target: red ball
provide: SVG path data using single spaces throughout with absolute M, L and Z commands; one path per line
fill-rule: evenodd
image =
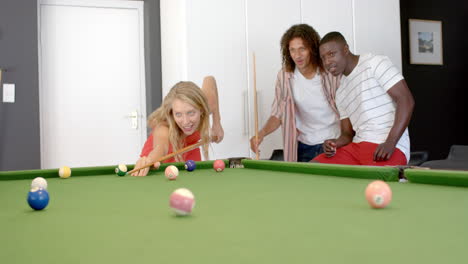
M 179 173 L 179 172 L 176 166 L 172 165 L 166 167 L 165 171 L 165 175 L 167 179 L 171 180 L 175 180 L 177 177 Z
M 389 185 L 383 181 L 379 180 L 378 180 L 371 182 L 367 187 L 365 191 L 366 198 L 371 207 L 376 208 L 385 208 L 391 201 L 392 197 L 392 193 L 391 189 Z
M 171 194 L 170 199 L 170 206 L 174 211 L 177 215 L 187 215 L 191 213 L 194 207 L 195 203 L 195 199 L 193 193 L 189 190 L 185 188 L 181 188 L 176 190 Z
M 218 172 L 222 172 L 225 168 L 225 164 L 223 160 L 216 160 L 213 164 L 213 166 L 214 170 Z

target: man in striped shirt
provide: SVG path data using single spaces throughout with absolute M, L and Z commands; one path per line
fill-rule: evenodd
M 328 163 L 358 165 L 407 165 L 410 155 L 410 142 L 407 128 L 414 108 L 414 101 L 405 81 L 399 71 L 386 56 L 368 54 L 360 55 L 355 55 L 351 53 L 344 37 L 338 32 L 329 32 L 320 42 L 320 55 L 327 71 L 336 76 L 343 74 L 340 85 L 336 93 L 336 103 L 340 116 L 341 134 L 338 138 L 326 140 L 323 145 L 324 153 L 313 160 L 323 163 Z

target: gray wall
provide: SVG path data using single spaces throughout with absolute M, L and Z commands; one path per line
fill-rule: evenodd
M 3 83 L 16 83 L 16 94 L 15 103 L 0 103 L 0 170 L 27 169 L 40 168 L 39 102 L 38 97 L 38 57 L 37 34 L 37 0 L 26 0 L 22 1 L 10 0 L 1 0 L 0 5 L 0 67 L 8 69 L 3 75 Z
M 0 67 L 8 70 L 3 75 L 3 83 L 15 83 L 16 87 L 15 103 L 4 103 L 0 99 L 0 171 L 11 170 L 40 169 L 40 138 L 38 68 L 37 8 L 37 0 L 0 0 Z M 145 0 L 145 52 L 147 99 L 147 114 L 151 113 L 161 103 L 161 81 L 159 0 Z M 4 96 L 0 92 L 0 97 Z
M 147 112 L 148 115 L 162 103 L 162 82 L 161 59 L 161 45 L 160 22 L 160 0 L 145 0 L 145 26 L 145 56 L 146 80 Z

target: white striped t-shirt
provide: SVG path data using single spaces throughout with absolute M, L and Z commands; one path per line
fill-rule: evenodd
M 339 87 L 336 94 L 336 103 L 341 119 L 349 118 L 354 130 L 356 133 L 353 142 L 357 143 L 365 141 L 380 144 L 385 142 L 390 131 L 393 126 L 396 112 L 396 106 L 387 91 L 403 78 L 400 72 L 392 63 L 388 57 L 378 55 L 366 54 L 360 56 L 358 64 L 348 76 L 343 76 Z M 408 161 L 410 156 L 410 143 L 408 129 L 406 128 L 396 147 L 404 153 Z

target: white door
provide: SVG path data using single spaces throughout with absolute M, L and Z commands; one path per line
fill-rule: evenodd
M 244 17 L 245 9 L 244 2 L 236 0 L 207 0 L 203 1 L 187 1 L 188 18 L 187 47 L 188 69 L 187 73 L 188 79 L 201 84 L 202 76 L 211 75 L 216 76 L 219 92 L 220 111 L 225 135 L 223 142 L 219 144 L 212 144 L 212 158 L 244 157 L 249 155 L 248 146 L 249 134 L 248 121 L 249 115 L 247 97 L 248 86 L 247 77 L 245 21 Z M 220 12 L 214 10 L 224 10 Z
M 301 23 L 301 0 L 256 0 L 254 1 L 247 1 L 246 16 L 247 22 L 249 58 L 250 70 L 248 74 L 251 81 L 250 105 L 254 106 L 253 97 L 253 63 L 252 54 L 255 53 L 256 61 L 257 98 L 258 106 L 258 129 L 260 130 L 270 117 L 272 104 L 275 94 L 275 89 L 277 74 L 282 67 L 280 43 L 281 37 L 292 25 Z M 260 146 L 260 158 L 265 159 L 269 159 L 274 149 L 283 149 L 282 129 L 280 127 L 273 133 L 267 136 Z M 251 115 L 250 123 L 251 125 L 251 136 L 255 136 L 254 115 Z M 256 157 L 253 152 L 251 157 Z
M 249 156 L 249 111 L 248 98 L 247 61 L 245 9 L 244 1 L 232 0 L 205 0 L 201 1 L 183 0 L 162 0 L 161 5 L 161 29 L 162 49 L 163 95 L 167 94 L 170 88 L 178 81 L 189 80 L 201 85 L 204 76 L 213 75 L 217 80 L 221 118 L 225 134 L 224 140 L 219 144 L 212 144 L 210 151 L 210 158 L 214 159 L 244 156 Z
M 114 165 L 118 163 L 135 163 L 146 137 L 146 128 L 143 25 L 143 2 L 131 1 L 77 1 L 39 0 L 38 7 L 40 97 L 41 149 L 41 168 L 55 168 L 65 165 L 74 167 L 85 166 Z

